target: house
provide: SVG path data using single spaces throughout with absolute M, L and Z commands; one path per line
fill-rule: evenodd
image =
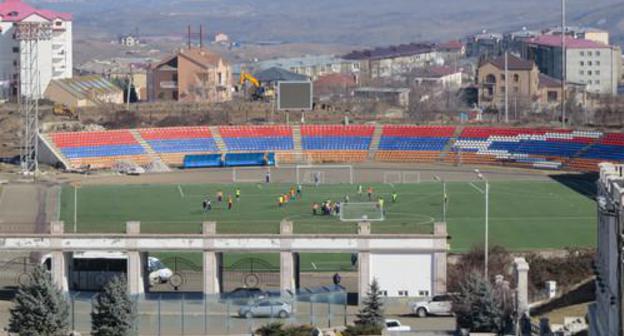
M 119 40 L 119 44 L 123 46 L 130 47 L 134 47 L 140 45 L 140 40 L 136 36 L 129 34 L 131 35 L 125 35 L 120 37 Z
M 498 33 L 491 33 L 483 30 L 481 33 L 468 37 L 466 45 L 466 55 L 469 57 L 481 57 L 490 58 L 498 56 L 502 54 L 504 49 L 503 46 L 503 35 Z
M 321 98 L 335 96 L 344 96 L 349 94 L 357 85 L 357 78 L 355 75 L 343 74 L 328 74 L 318 77 L 314 82 L 314 95 Z
M 443 63 L 443 61 L 438 55 L 435 45 L 430 43 L 413 43 L 365 50 L 354 51 L 342 57 L 344 59 L 359 62 L 360 79 L 365 81 L 367 80 L 381 78 L 393 78 L 408 73 L 417 68 Z
M 458 40 L 452 40 L 439 44 L 436 48 L 439 56 L 444 60 L 446 64 L 456 62 L 460 59 L 466 57 L 466 47 L 464 43 Z
M 267 60 L 252 64 L 253 68 L 260 70 L 266 69 L 274 67 L 281 68 L 302 75 L 304 75 L 314 80 L 322 76 L 329 74 L 351 74 L 358 73 L 360 62 L 353 60 L 348 60 L 331 55 L 307 55 L 302 57 L 280 58 Z
M 601 94 L 616 95 L 621 66 L 621 52 L 619 48 L 591 40 L 574 38 L 570 36 L 565 36 L 566 81 L 586 85 L 587 92 Z M 525 42 L 522 54 L 524 58 L 535 61 L 540 71 L 548 76 L 560 79 L 562 78 L 562 40 L 560 35 L 543 35 L 530 39 Z
M 81 76 L 68 79 L 56 79 L 51 81 L 44 94 L 45 98 L 57 103 L 73 109 L 77 108 L 97 106 L 103 104 L 120 104 L 124 103 L 124 95 L 122 89 L 118 87 L 107 79 L 100 76 L 90 75 L 92 76 Z
M 450 66 L 432 66 L 434 67 L 416 69 L 410 76 L 411 80 L 419 85 L 424 85 L 435 86 L 447 89 L 458 89 L 462 84 L 462 69 L 457 69 Z
M 215 44 L 220 44 L 225 45 L 230 43 L 230 39 L 228 35 L 224 33 L 220 32 L 219 32 L 215 34 L 213 42 Z
M 513 55 L 509 54 L 507 58 L 507 68 L 509 77 L 506 81 L 505 73 L 505 56 L 500 56 L 482 63 L 479 67 L 477 73 L 477 83 L 479 87 L 479 106 L 496 108 L 500 110 L 504 108 L 505 98 L 506 82 L 507 82 L 510 88 L 508 95 L 509 99 L 526 103 L 531 103 L 539 93 L 539 70 L 533 61 L 525 60 Z
M 114 58 L 101 60 L 95 59 L 84 63 L 77 67 L 77 72 L 81 75 L 99 75 L 110 80 L 115 79 L 126 82 L 131 74 L 132 82 L 136 94 L 136 98 L 140 101 L 147 101 L 148 97 L 147 90 L 147 75 L 149 68 L 149 63 L 154 60 L 148 58 L 134 57 L 116 57 Z
M 230 63 L 223 57 L 205 48 L 188 48 L 180 50 L 175 54 L 150 67 L 148 74 L 148 96 L 150 101 L 175 101 L 198 102 L 223 102 L 232 100 L 232 75 Z
M 398 106 L 406 108 L 409 106 L 410 94 L 410 88 L 388 88 L 368 87 L 356 88 L 353 95 L 357 98 L 372 100 L 382 101 Z
M 13 98 L 17 97 L 19 91 L 22 95 L 35 98 L 39 98 L 53 79 L 72 78 L 73 57 L 72 14 L 35 8 L 20 0 L 6 0 L 0 3 L 0 81 L 10 81 L 9 95 Z M 25 78 L 27 69 L 18 65 L 28 58 L 28 50 L 25 46 L 25 42 L 19 40 L 20 32 L 34 25 L 38 25 L 50 39 L 42 39 L 37 43 L 38 67 L 38 85 L 31 86 L 23 81 L 19 89 L 19 78 Z

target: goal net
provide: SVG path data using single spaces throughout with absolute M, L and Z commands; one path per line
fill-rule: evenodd
M 296 184 L 354 184 L 353 170 L 353 167 L 349 165 L 296 165 Z
M 421 181 L 421 176 L 420 172 L 416 171 L 404 171 L 403 174 L 403 183 L 408 184 L 420 183 Z
M 342 203 L 340 211 L 340 220 L 344 222 L 375 221 L 383 221 L 385 217 L 384 216 L 384 211 L 378 207 L 378 203 L 374 202 L 353 203 L 349 202 L 350 203 Z
M 384 172 L 384 184 L 398 184 L 402 183 L 402 172 L 398 171 L 390 171 L 388 172 Z
M 264 182 L 266 174 L 271 172 L 270 167 L 237 167 L 232 169 L 232 181 L 236 183 L 251 183 Z

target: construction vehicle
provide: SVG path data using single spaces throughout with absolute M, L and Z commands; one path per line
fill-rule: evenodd
M 74 108 L 67 107 L 66 105 L 62 104 L 55 104 L 53 108 L 53 114 L 56 116 L 64 116 L 72 118 L 75 118 L 77 114 Z
M 241 72 L 239 83 L 243 88 L 246 82 L 252 83 L 253 90 L 250 94 L 253 100 L 266 100 L 274 96 L 274 93 L 272 89 L 267 89 L 266 87 L 262 86 L 259 80 L 249 73 L 245 72 Z

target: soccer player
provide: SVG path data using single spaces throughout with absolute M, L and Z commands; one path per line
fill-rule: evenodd
M 223 201 L 223 192 L 222 190 L 218 190 L 216 194 L 217 201 L 219 202 L 219 203 Z
M 363 191 L 363 187 L 360 183 L 360 185 L 358 185 L 357 192 L 359 197 L 361 198 Z
M 383 197 L 380 196 L 378 200 L 378 208 L 383 212 L 381 213 L 385 215 L 384 205 L 385 201 L 384 201 Z
M 368 197 L 369 201 L 372 201 L 373 191 L 373 190 L 372 186 L 369 186 L 367 190 Z
M 239 201 L 241 194 L 240 188 L 236 188 L 235 195 L 237 202 Z
M 312 212 L 315 217 L 318 213 L 319 208 L 319 204 L 316 202 L 314 202 L 312 208 Z
M 207 212 L 207 201 L 205 198 L 202 202 L 202 208 L 204 213 Z
M 290 192 L 290 198 L 294 200 L 296 195 L 296 192 L 295 187 L 291 187 Z
M 282 195 L 280 195 L 278 199 L 278 205 L 280 208 L 283 207 L 284 203 L 284 196 Z
M 303 185 L 299 184 L 297 186 L 297 193 L 299 197 L 301 197 L 302 191 L 302 186 Z
M 228 210 L 231 210 L 233 205 L 233 200 L 232 195 L 228 195 Z
M 316 172 L 314 176 L 314 178 L 315 186 L 318 187 L 320 183 L 320 172 Z
M 271 175 L 270 171 L 267 171 L 265 175 L 265 183 L 268 184 L 270 183 L 271 179 Z
M 347 193 L 344 198 L 344 203 L 349 203 L 350 199 L 349 195 Z
M 397 192 L 395 191 L 393 191 L 392 196 L 392 203 L 396 203 L 398 196 Z

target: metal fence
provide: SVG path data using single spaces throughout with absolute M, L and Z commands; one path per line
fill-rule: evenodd
M 205 296 L 200 293 L 153 293 L 135 298 L 137 314 L 136 330 L 138 335 L 203 335 L 248 334 L 260 327 L 272 322 L 279 322 L 298 325 L 307 324 L 325 328 L 331 328 L 345 325 L 347 318 L 347 296 L 345 291 L 331 292 L 321 293 L 298 293 L 294 295 L 287 293 L 273 293 L 265 298 L 253 299 L 227 299 L 221 296 Z M 89 292 L 73 292 L 68 297 L 71 309 L 70 318 L 72 329 L 88 336 L 91 328 L 91 315 L 93 304 L 97 293 Z M 280 302 L 282 305 L 274 304 L 266 305 L 266 302 Z

